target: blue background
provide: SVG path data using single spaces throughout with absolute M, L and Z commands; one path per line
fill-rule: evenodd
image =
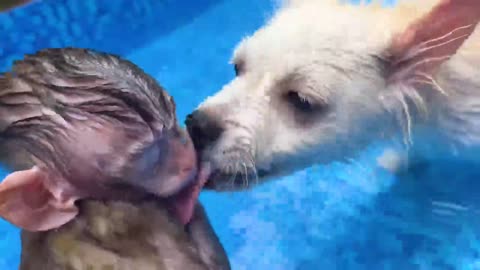
M 477 179 L 480 173 L 467 165 L 450 161 L 423 166 L 408 175 L 395 177 L 377 167 L 376 158 L 387 143 L 378 142 L 365 151 L 358 159 L 349 164 L 334 163 L 327 166 L 317 166 L 259 187 L 248 192 L 222 194 L 206 192 L 201 197 L 213 224 L 230 257 L 234 270 L 268 270 L 365 269 L 480 269 L 479 222 L 477 217 L 479 211 Z M 158 80 L 176 98 L 179 119 L 183 119 L 204 98 L 214 93 L 233 77 L 233 69 L 227 62 L 236 43 L 262 25 L 275 8 L 272 2 L 265 0 L 138 0 L 134 1 L 120 0 L 46 0 L 34 2 L 22 8 L 0 15 L 0 71 L 8 68 L 13 60 L 21 58 L 23 54 L 47 47 L 70 46 L 87 47 L 120 54 L 133 61 Z M 18 230 L 0 219 L 0 269 L 17 269 L 20 249 Z

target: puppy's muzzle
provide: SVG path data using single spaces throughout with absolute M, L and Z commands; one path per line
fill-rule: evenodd
M 220 137 L 224 130 L 217 118 L 212 116 L 205 112 L 197 110 L 187 116 L 185 123 L 188 131 L 193 141 L 196 151 L 202 152 L 205 148 L 214 144 Z

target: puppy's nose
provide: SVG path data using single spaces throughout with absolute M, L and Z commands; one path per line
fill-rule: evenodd
M 204 112 L 197 110 L 192 113 L 188 115 L 185 121 L 186 126 L 189 133 L 192 138 L 195 147 L 198 151 L 202 151 L 205 147 L 215 142 L 219 138 L 223 131 L 223 129 L 217 119 L 215 119 Z

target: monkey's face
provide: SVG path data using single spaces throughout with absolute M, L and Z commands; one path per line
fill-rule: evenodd
M 46 49 L 15 63 L 12 73 L 0 77 L 0 103 L 10 106 L 0 106 L 0 135 L 4 144 L 17 146 L 30 154 L 36 166 L 30 169 L 12 172 L 0 185 L 0 215 L 20 227 L 30 230 L 42 230 L 56 228 L 79 214 L 75 202 L 82 199 L 118 199 L 127 200 L 154 196 L 166 200 L 183 223 L 187 223 L 192 216 L 200 190 L 207 179 L 209 173 L 198 172 L 196 155 L 190 136 L 178 125 L 173 98 L 154 80 L 133 64 L 112 55 L 72 48 L 68 49 Z M 14 171 L 19 167 L 12 163 Z
M 176 125 L 175 127 L 167 131 L 159 138 L 155 138 L 152 143 L 137 155 L 132 162 L 133 166 L 129 167 L 132 171 L 125 175 L 129 175 L 127 181 L 136 186 L 139 186 L 151 193 L 161 197 L 167 197 L 176 193 L 194 181 L 197 173 L 197 162 L 195 150 L 189 134 Z
M 24 148 L 32 151 L 36 158 L 35 164 L 48 173 L 57 182 L 62 182 L 72 186 L 85 197 L 100 199 L 123 199 L 143 197 L 152 195 L 162 198 L 167 198 L 177 193 L 182 189 L 195 182 L 197 174 L 197 161 L 195 149 L 188 133 L 178 125 L 174 113 L 164 115 L 162 122 L 147 124 L 141 121 L 120 121 L 112 117 L 106 117 L 102 114 L 94 115 L 81 120 L 69 120 L 68 126 L 58 130 L 63 132 L 55 132 L 55 143 L 39 134 L 34 145 L 30 140 L 22 142 Z M 129 111 L 124 109 L 124 116 L 128 113 L 131 119 L 139 117 L 134 110 Z M 49 152 L 49 145 L 54 145 L 55 152 Z

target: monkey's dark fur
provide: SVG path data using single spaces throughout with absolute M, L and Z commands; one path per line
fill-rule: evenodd
M 230 269 L 228 259 L 201 206 L 197 204 L 193 219 L 185 228 L 170 216 L 162 200 L 143 195 L 151 187 L 138 179 L 146 170 L 132 171 L 132 167 L 141 164 L 136 161 L 148 145 L 168 137 L 182 136 L 175 115 L 175 105 L 172 99 L 154 80 L 133 64 L 112 55 L 82 49 L 67 48 L 43 50 L 15 63 L 11 72 L 0 75 L 0 159 L 13 171 L 29 168 L 35 164 L 72 182 L 86 196 L 77 202 L 79 212 L 75 219 L 57 229 L 41 232 L 22 231 L 22 247 L 21 270 L 168 270 L 217 270 Z M 132 178 L 139 183 L 128 182 L 124 178 Z M 97 179 L 86 182 L 82 179 Z
M 66 48 L 68 49 L 47 49 L 32 55 L 27 55 L 23 60 L 15 62 L 12 71 L 0 77 L 0 135 L 1 149 L 9 149 L 16 145 L 19 151 L 27 149 L 34 156 L 39 156 L 48 167 L 54 165 L 55 169 L 67 174 L 65 170 L 72 150 L 70 144 L 72 139 L 68 131 L 76 132 L 75 124 L 101 125 L 107 122 L 120 127 L 118 131 L 126 133 L 127 137 L 137 141 L 139 145 L 145 142 L 151 134 L 161 135 L 163 130 L 171 129 L 176 124 L 175 105 L 172 99 L 154 80 L 133 64 L 112 55 L 86 50 Z M 114 164 L 125 164 L 121 161 L 109 160 L 99 160 L 107 166 L 101 169 L 108 170 L 109 175 L 122 174 Z M 123 149 L 123 153 L 117 152 L 115 156 L 107 156 L 126 160 L 136 152 Z M 118 146 L 116 151 L 122 148 Z
M 171 220 L 165 209 L 154 202 L 145 202 L 133 204 L 127 202 L 115 201 L 102 202 L 98 201 L 83 201 L 80 215 L 71 222 L 56 230 L 37 233 L 22 231 L 22 253 L 20 270 L 152 270 L 229 270 L 230 266 L 227 257 L 200 204 L 197 205 L 197 210 L 193 219 L 185 231 L 175 222 Z

